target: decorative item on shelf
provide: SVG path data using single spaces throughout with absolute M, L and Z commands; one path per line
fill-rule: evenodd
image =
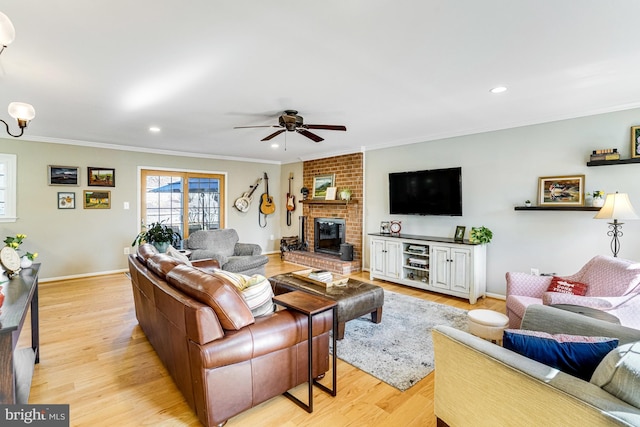
M 344 200 L 349 201 L 351 198 L 352 193 L 351 189 L 347 187 L 343 187 L 340 191 L 340 196 L 341 200 Z
M 20 246 L 27 237 L 25 234 L 17 234 L 14 236 L 7 236 L 3 242 L 7 245 L 3 248 L 4 252 L 2 255 L 2 264 L 9 273 L 10 277 L 13 273 L 17 273 L 22 268 L 30 268 L 33 262 L 38 256 L 38 252 L 25 252 L 25 255 L 19 256 Z
M 635 127 L 631 127 L 631 158 L 640 158 L 640 126 L 633 126 Z
M 302 187 L 300 190 L 300 191 L 302 195 L 302 200 L 307 200 L 308 198 L 309 193 L 309 189 L 306 187 Z
M 160 253 L 164 253 L 167 249 L 169 245 L 173 244 L 177 245 L 181 238 L 182 237 L 169 226 L 165 225 L 161 222 L 153 222 L 147 227 L 143 226 L 143 230 L 138 234 L 132 243 L 131 246 L 139 245 L 145 243 L 149 243 L 156 247 Z
M 463 241 L 466 228 L 465 226 L 457 226 L 456 229 L 454 237 L 455 242 L 456 241 Z
M 388 221 L 381 221 L 380 228 L 380 233 L 383 234 L 390 234 L 390 222 Z
M 603 161 L 620 160 L 620 155 L 615 147 L 614 148 L 606 149 L 593 150 L 590 156 L 590 161 Z
M 601 207 L 603 206 L 605 202 L 604 197 L 604 192 L 599 190 L 596 190 L 591 193 L 592 198 L 591 202 L 591 206 L 597 207 Z
M 531 201 L 527 199 L 528 200 L 525 200 L 524 204 L 526 207 L 530 207 L 531 205 Z
M 401 231 L 401 221 L 391 221 L 390 228 L 390 234 L 392 235 L 399 236 Z
M 613 237 L 610 246 L 614 257 L 616 257 L 620 249 L 620 244 L 619 237 L 622 236 L 621 227 L 624 224 L 617 221 L 620 220 L 632 220 L 639 219 L 626 193 L 620 193 L 616 192 L 615 194 L 607 194 L 604 205 L 594 217 L 596 219 L 614 219 L 609 224 L 610 231 L 606 234 Z
M 326 189 L 325 200 L 335 200 L 336 198 L 337 191 L 337 187 L 329 187 Z
M 490 242 L 493 236 L 493 234 L 491 230 L 483 226 L 479 227 L 472 227 L 469 238 L 469 242 L 476 244 L 485 244 Z
M 584 206 L 584 191 L 585 175 L 571 175 L 566 176 L 540 177 L 538 185 L 538 206 Z
M 334 186 L 335 180 L 335 174 L 327 174 L 325 175 L 320 175 L 313 178 L 313 199 L 319 199 L 324 200 L 326 195 L 327 189 Z

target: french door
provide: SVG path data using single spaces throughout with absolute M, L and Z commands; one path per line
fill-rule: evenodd
M 141 198 L 141 212 L 143 225 L 159 222 L 171 226 L 185 240 L 193 231 L 224 228 L 224 174 L 212 174 L 156 170 L 141 170 L 142 191 Z

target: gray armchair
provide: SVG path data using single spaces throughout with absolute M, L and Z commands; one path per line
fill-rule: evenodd
M 192 252 L 191 257 L 192 260 L 205 259 L 211 258 L 217 260 L 223 270 L 236 273 L 241 273 L 247 275 L 260 274 L 265 275 L 265 266 L 268 261 L 268 257 L 262 254 L 262 250 L 260 246 L 256 244 L 244 243 L 239 243 L 239 238 L 235 229 L 218 229 L 216 230 L 200 230 L 193 233 L 185 241 L 185 248 Z

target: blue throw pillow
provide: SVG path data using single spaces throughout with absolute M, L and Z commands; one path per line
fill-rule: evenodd
M 589 381 L 596 368 L 603 358 L 612 350 L 618 346 L 618 339 L 603 337 L 590 337 L 560 334 L 553 335 L 544 332 L 506 329 L 504 333 L 503 342 L 504 347 L 532 359 L 584 380 Z

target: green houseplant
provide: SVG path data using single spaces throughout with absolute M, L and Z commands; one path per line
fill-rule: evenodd
M 343 187 L 340 192 L 340 196 L 342 200 L 350 200 L 352 194 L 352 190 L 348 187 Z
M 470 238 L 469 239 L 471 243 L 481 244 L 485 244 L 490 242 L 493 236 L 491 230 L 483 226 L 479 227 L 472 227 L 470 234 Z
M 133 246 L 145 243 L 149 243 L 155 246 L 159 252 L 165 252 L 168 246 L 172 244 L 176 240 L 180 239 L 180 235 L 173 230 L 170 226 L 165 225 L 160 222 L 154 222 L 148 226 L 143 228 L 143 229 L 136 237 L 132 243 Z

